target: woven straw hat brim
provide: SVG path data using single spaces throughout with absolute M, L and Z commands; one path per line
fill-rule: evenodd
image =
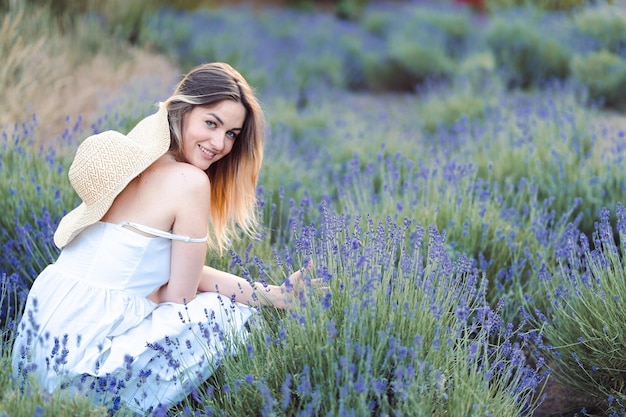
M 158 112 L 143 119 L 127 136 L 111 130 L 88 137 L 79 147 L 68 174 L 72 185 L 82 201 L 80 205 L 63 217 L 54 235 L 54 242 L 57 247 L 62 248 L 87 227 L 99 221 L 106 213 L 119 193 L 134 179 L 168 150 L 170 143 L 169 126 L 166 107 L 162 105 Z

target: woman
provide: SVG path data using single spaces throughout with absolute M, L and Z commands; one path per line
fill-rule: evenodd
M 261 286 L 204 265 L 208 236 L 212 247 L 223 250 L 233 236 L 235 223 L 249 235 L 255 234 L 255 189 L 263 155 L 263 114 L 246 80 L 228 64 L 215 63 L 198 66 L 183 78 L 173 95 L 154 114 L 143 119 L 127 136 L 110 130 L 87 138 L 79 147 L 69 172 L 70 182 L 83 202 L 61 220 L 53 240 L 62 250 L 58 260 L 43 271 L 32 285 L 13 349 L 13 367 L 17 380 L 24 383 L 31 374 L 50 393 L 59 387 L 122 402 L 140 412 L 149 412 L 160 405 L 168 406 L 177 402 L 210 375 L 222 354 L 227 354 L 233 338 L 243 336 L 244 325 L 258 306 L 267 305 L 283 309 L 289 304 L 288 289 L 302 282 L 302 272 L 296 272 L 281 286 Z

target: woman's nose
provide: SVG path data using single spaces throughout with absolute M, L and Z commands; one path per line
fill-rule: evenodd
M 210 139 L 210 143 L 213 149 L 217 151 L 221 151 L 223 149 L 224 145 L 224 133 L 220 131 L 216 131 L 212 136 Z

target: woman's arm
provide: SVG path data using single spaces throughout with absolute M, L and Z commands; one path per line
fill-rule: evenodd
M 172 241 L 170 277 L 168 282 L 153 293 L 149 298 L 156 303 L 169 302 L 181 303 L 188 302 L 195 298 L 197 292 L 217 292 L 235 301 L 254 306 L 273 306 L 280 309 L 288 308 L 304 286 L 303 271 L 294 272 L 282 285 L 265 285 L 261 283 L 251 283 L 240 277 L 204 265 L 207 247 L 206 243 L 192 243 Z M 166 200 L 174 205 L 175 220 L 172 228 L 174 233 L 192 237 L 201 237 L 208 229 L 210 186 L 205 173 L 187 164 L 174 165 L 175 171 L 166 178 L 173 181 L 169 189 L 173 191 Z M 312 265 L 306 265 L 308 270 Z
M 285 283 L 279 286 L 275 285 L 270 285 L 257 282 L 252 283 L 243 278 L 237 276 L 205 265 L 202 272 L 198 289 L 201 292 L 217 292 L 232 299 L 237 302 L 254 306 L 273 306 L 279 309 L 286 309 L 292 301 L 297 290 L 302 284 L 302 271 L 297 271 L 288 278 Z
M 169 192 L 163 198 L 165 207 L 172 206 L 169 210 L 174 213 L 174 220 L 172 228 L 173 233 L 194 238 L 200 238 L 207 234 L 208 229 L 210 190 L 210 184 L 208 178 L 204 172 L 189 164 L 177 163 L 169 166 L 169 170 L 163 174 L 161 181 Z M 195 298 L 201 277 L 207 250 L 207 242 L 195 242 L 172 241 L 170 268 L 170 274 L 168 282 L 152 294 L 149 298 L 156 303 L 169 302 L 181 303 L 188 302 Z

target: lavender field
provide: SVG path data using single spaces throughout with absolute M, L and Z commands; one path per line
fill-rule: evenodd
M 238 68 L 256 89 L 268 120 L 267 148 L 257 194 L 263 230 L 257 240 L 241 238 L 225 257 L 210 252 L 206 263 L 245 277 L 279 283 L 308 259 L 315 261 L 310 277 L 325 279 L 330 293 L 311 292 L 292 312 L 263 309 L 235 356 L 225 358 L 212 377 L 179 405 L 154 415 L 367 416 L 626 416 L 626 313 L 621 304 L 626 295 L 624 250 L 626 231 L 625 187 L 626 125 L 622 117 L 626 103 L 626 20 L 622 3 L 590 5 L 565 12 L 518 8 L 479 13 L 453 2 L 369 2 L 356 18 L 345 20 L 328 10 L 245 6 L 187 10 L 164 7 L 143 15 L 132 45 L 169 58 L 182 73 L 204 61 L 225 61 Z M 48 397 L 10 374 L 10 357 L 16 322 L 33 278 L 59 255 L 51 240 L 59 219 L 79 202 L 67 179 L 67 170 L 79 141 L 94 132 L 112 128 L 126 131 L 170 93 L 177 79 L 131 78 L 133 87 L 99 100 L 98 117 L 88 123 L 69 117 L 62 134 L 42 141 L 43 126 L 36 115 L 24 110 L 2 128 L 0 143 L 0 259 L 1 287 L 0 416 L 133 415 L 105 395 L 99 405 L 59 393 Z M 74 30 L 127 43 L 130 35 L 87 13 Z M 86 39 L 72 50 L 91 50 L 94 40 Z M 108 43 L 99 52 L 115 54 L 119 47 Z M 0 29 L 0 59 L 12 50 L 4 48 Z M 10 7 L 5 16 L 19 16 Z

